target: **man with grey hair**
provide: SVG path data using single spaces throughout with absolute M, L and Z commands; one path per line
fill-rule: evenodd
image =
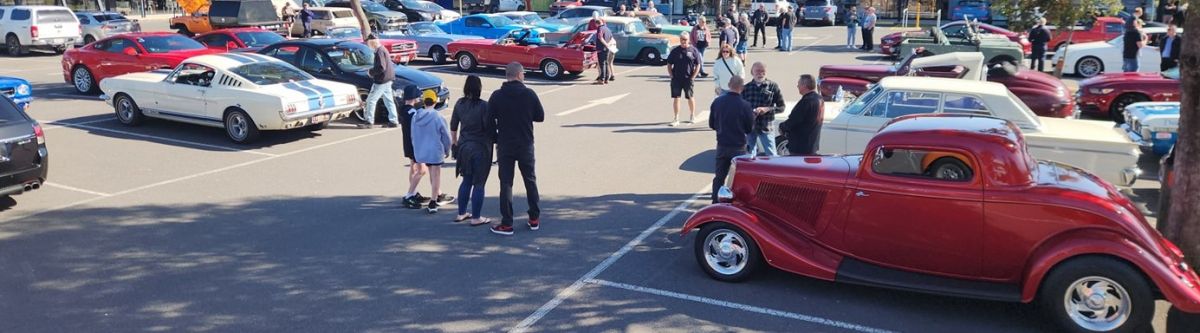
M 396 106 L 394 101 L 393 80 L 395 76 L 394 64 L 390 60 L 389 50 L 382 46 L 376 34 L 371 34 L 366 38 L 366 43 L 375 53 L 374 62 L 368 73 L 373 84 L 365 102 L 363 113 L 365 124 L 358 124 L 358 128 L 371 128 L 374 123 L 374 118 L 378 101 L 382 100 L 387 111 L 388 123 L 385 127 L 396 127 L 398 123 Z
M 716 150 L 716 170 L 712 186 L 712 201 L 717 203 L 717 194 L 720 188 L 724 184 L 730 168 L 732 158 L 745 154 L 749 135 L 753 129 L 756 112 L 747 101 L 742 98 L 741 93 L 744 88 L 744 80 L 739 76 L 733 76 L 728 83 L 728 92 L 716 98 L 710 106 L 709 126 L 716 132 L 717 145 Z
M 1028 35 L 1028 39 L 1031 44 L 1030 69 L 1035 69 L 1039 71 L 1044 71 L 1044 61 L 1047 44 L 1051 39 L 1051 34 L 1049 30 L 1045 25 L 1047 20 L 1043 17 L 1037 18 L 1037 25 L 1029 30 Z
M 767 71 L 765 65 L 760 62 L 754 62 L 751 70 L 752 80 L 746 83 L 742 95 L 744 99 L 754 107 L 757 115 L 755 119 L 754 128 L 748 140 L 748 153 L 755 156 L 758 151 L 758 145 L 760 142 L 767 156 L 777 156 L 775 137 L 775 132 L 772 128 L 775 118 L 775 114 L 785 112 L 785 102 L 778 84 L 766 78 Z
M 538 188 L 536 181 L 535 169 L 533 123 L 544 121 L 544 109 L 535 91 L 527 87 L 523 83 L 525 69 L 518 62 L 511 62 L 506 67 L 506 80 L 499 89 L 492 93 L 488 101 L 488 120 L 497 130 L 496 143 L 500 185 L 500 206 L 502 218 L 501 223 L 492 227 L 491 232 L 502 235 L 510 235 L 514 234 L 513 221 L 512 191 L 515 165 L 520 169 L 527 195 L 528 209 L 528 218 L 527 225 L 530 230 L 538 230 L 540 213 Z
M 820 131 L 823 120 L 823 103 L 820 96 L 816 91 L 816 81 L 811 75 L 805 74 L 799 78 L 797 85 L 798 91 L 802 96 L 801 100 L 794 106 L 788 118 L 780 127 L 788 141 L 787 147 L 790 155 L 815 155 L 819 146 Z

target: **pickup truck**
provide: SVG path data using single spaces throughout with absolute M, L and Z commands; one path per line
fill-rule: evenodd
M 217 0 L 213 1 L 205 0 L 177 0 L 185 15 L 171 17 L 169 28 L 189 37 L 223 28 L 256 27 L 272 31 L 282 31 L 283 23 L 278 15 L 280 11 L 276 8 L 271 0 Z
M 1067 44 L 1069 37 L 1072 44 L 1084 43 L 1098 41 L 1107 41 L 1122 35 L 1124 32 L 1125 23 L 1123 19 L 1116 17 L 1099 17 L 1091 22 L 1081 22 L 1074 27 L 1074 34 L 1072 35 L 1069 30 L 1061 30 L 1057 29 L 1053 31 L 1051 39 L 1047 44 L 1048 48 L 1047 59 L 1060 47 Z

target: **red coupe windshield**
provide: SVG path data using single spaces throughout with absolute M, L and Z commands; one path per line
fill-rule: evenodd
M 166 53 L 176 51 L 196 50 L 205 49 L 205 46 L 196 41 L 181 35 L 164 35 L 160 36 L 147 36 L 138 38 L 138 42 L 150 53 Z

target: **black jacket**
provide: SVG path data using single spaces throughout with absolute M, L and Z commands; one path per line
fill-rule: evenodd
M 493 117 L 488 114 L 488 103 L 480 99 L 463 97 L 455 103 L 450 122 L 450 130 L 458 133 L 458 137 L 455 155 L 455 159 L 462 162 L 456 164 L 456 175 L 461 175 L 469 173 L 474 175 L 472 183 L 479 184 L 486 182 L 488 170 L 470 170 L 474 166 L 467 162 L 474 158 L 489 162 L 492 160 L 493 143 L 496 135 L 496 128 Z
M 717 134 L 717 143 L 719 147 L 740 147 L 744 148 L 747 144 L 747 139 L 753 128 L 755 115 L 749 103 L 742 98 L 738 93 L 729 92 L 717 97 L 712 103 L 710 108 L 709 125 Z
M 1051 39 L 1051 35 L 1048 29 L 1044 26 L 1039 25 L 1031 29 L 1028 33 L 1028 39 L 1032 46 L 1033 53 L 1044 53 L 1046 49 L 1047 44 Z
M 523 148 L 532 146 L 534 142 L 533 122 L 544 122 L 544 110 L 539 98 L 534 91 L 518 81 L 507 81 L 497 90 L 492 93 L 488 101 L 488 113 L 496 125 L 498 134 L 496 142 L 501 150 L 508 148 Z
M 383 84 L 391 82 L 395 77 L 395 69 L 388 52 L 383 46 L 375 49 L 375 61 L 368 73 L 374 84 Z
M 754 26 L 762 27 L 766 25 L 768 20 L 768 15 L 765 10 L 761 9 L 757 9 L 752 13 L 751 21 Z
M 1183 40 L 1177 35 L 1172 45 L 1169 56 L 1163 58 L 1175 59 L 1175 60 L 1179 59 L 1180 53 L 1182 48 Z M 1159 49 L 1160 57 L 1162 50 L 1166 47 L 1166 43 L 1168 38 L 1165 34 L 1156 42 Z
M 788 140 L 788 148 L 791 155 L 812 155 L 817 153 L 823 116 L 821 97 L 815 91 L 805 94 L 792 110 L 788 118 L 780 127 L 781 132 L 784 132 Z

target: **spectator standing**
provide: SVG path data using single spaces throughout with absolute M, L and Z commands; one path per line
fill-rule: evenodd
M 700 54 L 701 63 L 703 63 L 703 58 L 705 50 L 709 45 L 709 39 L 711 34 L 704 16 L 699 16 L 697 24 L 693 28 L 691 32 L 691 39 L 694 43 L 695 48 Z M 702 77 L 707 77 L 708 75 L 701 65 L 699 75 Z
M 1160 0 L 1161 7 L 1162 7 L 1158 14 L 1160 17 L 1160 21 L 1168 25 L 1172 23 L 1175 15 L 1178 9 L 1178 4 L 1177 0 L 1173 0 L 1167 1 Z
M 738 15 L 736 9 L 736 5 L 730 5 L 725 13 L 724 12 L 723 18 L 727 20 L 729 21 L 727 22 L 736 22 L 737 20 Z
M 781 28 L 779 37 L 780 41 L 780 50 L 786 52 L 790 52 L 792 48 L 792 30 L 795 24 L 795 16 L 789 8 L 785 6 L 782 10 L 783 11 L 778 22 Z
M 853 49 L 856 42 L 856 35 L 858 28 L 859 22 L 856 6 L 851 6 L 846 12 L 844 20 L 847 28 L 847 37 L 846 48 Z
M 620 4 L 615 15 L 624 17 L 628 16 L 632 16 L 632 12 L 630 12 L 627 8 L 625 4 Z
M 599 75 L 594 84 L 607 84 L 612 77 L 612 64 L 609 57 L 614 53 L 615 44 L 613 36 L 611 31 L 601 19 L 601 24 L 596 31 L 594 38 L 596 46 L 597 58 L 599 62 Z
M 425 164 L 428 168 L 432 196 L 438 200 L 432 200 L 428 203 L 427 212 L 431 214 L 437 213 L 441 204 L 452 202 L 455 198 L 441 193 L 440 184 L 440 171 L 446 157 L 450 156 L 451 146 L 451 138 L 444 119 L 434 108 L 436 101 L 430 97 L 423 100 L 423 107 L 417 109 L 413 116 L 413 123 L 412 138 L 415 151 L 415 160 L 419 163 Z
M 733 77 L 745 77 L 744 68 L 743 63 L 736 57 L 730 44 L 723 43 L 720 50 L 717 58 L 714 62 L 713 68 L 715 88 L 715 94 L 721 95 L 730 91 L 729 85 L 730 81 Z
M 736 45 L 735 51 L 744 64 L 746 60 L 747 46 L 748 42 L 746 41 L 750 28 L 749 16 L 745 13 L 741 13 L 735 26 L 738 34 L 738 42 Z
M 774 130 L 771 126 L 775 119 L 775 114 L 784 111 L 785 103 L 783 96 L 777 84 L 766 78 L 766 66 L 760 62 L 755 62 L 752 66 L 751 73 L 753 77 L 752 81 L 746 83 L 742 95 L 745 100 L 753 107 L 756 115 L 753 129 L 748 140 L 747 152 L 752 156 L 757 154 L 759 144 L 763 145 L 763 150 L 767 156 L 777 156 Z
M 1181 41 L 1177 36 L 1177 29 L 1175 25 L 1169 23 L 1166 35 L 1162 37 L 1158 44 L 1160 46 L 1161 56 L 1160 71 L 1164 71 L 1176 67 L 1178 64 L 1178 59 L 1180 55 Z
M 732 22 L 725 18 L 722 18 L 719 22 L 719 48 L 725 45 L 732 47 L 736 46 L 739 41 L 739 36 L 736 28 L 733 26 Z
M 744 83 L 742 77 L 733 77 L 729 83 L 730 91 L 716 98 L 711 105 L 711 112 L 709 116 L 709 127 L 716 132 L 716 171 L 712 186 L 712 201 L 717 203 L 717 192 L 724 183 L 730 168 L 732 158 L 745 154 L 747 145 L 748 136 L 752 130 L 755 117 L 755 113 L 749 103 L 741 97 Z
M 866 13 L 861 22 L 862 24 L 862 35 L 863 43 L 862 50 L 870 52 L 873 51 L 873 33 L 877 20 L 876 12 L 875 8 L 872 6 L 867 8 Z
M 365 102 L 363 113 L 365 124 L 358 124 L 358 128 L 372 128 L 378 100 L 382 99 L 387 112 L 388 122 L 385 126 L 391 128 L 397 127 L 398 122 L 392 82 L 395 76 L 394 64 L 389 61 L 390 57 L 387 48 L 382 47 L 376 34 L 371 34 L 366 41 L 368 46 L 375 51 L 375 60 L 368 74 L 373 84 Z
M 592 14 L 592 19 L 588 21 L 588 24 L 585 30 L 592 31 L 597 30 L 603 23 L 599 12 L 594 11 Z
M 1044 62 L 1046 51 L 1046 47 L 1051 38 L 1051 34 L 1049 30 L 1045 25 L 1047 20 L 1044 18 L 1038 18 L 1037 25 L 1030 29 L 1028 33 L 1028 39 L 1032 46 L 1030 65 L 1031 70 L 1035 69 L 1040 72 L 1044 70 Z
M 782 37 L 783 33 L 783 26 L 782 21 L 784 18 L 784 14 L 788 11 L 785 6 L 777 6 L 776 8 L 777 12 L 776 23 L 775 27 L 777 39 L 777 50 L 782 50 L 782 45 L 783 41 Z
M 670 78 L 670 87 L 674 117 L 669 126 L 677 126 L 679 122 L 680 96 L 686 98 L 690 113 L 689 124 L 694 123 L 695 113 L 695 102 L 693 96 L 693 89 L 694 81 L 703 63 L 702 56 L 698 50 L 690 45 L 688 33 L 680 33 L 680 44 L 671 50 L 667 57 L 667 67 Z
M 535 91 L 523 85 L 524 67 L 515 61 L 506 65 L 506 79 L 501 88 L 493 92 L 488 101 L 488 112 L 497 129 L 497 145 L 500 192 L 501 223 L 492 227 L 491 232 L 502 235 L 510 235 L 514 234 L 513 221 L 512 191 L 514 172 L 514 165 L 520 169 L 527 195 L 529 218 L 527 224 L 530 230 L 538 230 L 540 225 L 539 193 L 536 181 L 533 123 L 544 121 L 544 109 Z
M 1190 3 L 1185 2 L 1177 7 L 1172 20 L 1172 23 L 1180 27 L 1184 26 L 1187 13 Z
M 768 19 L 768 15 L 765 9 L 764 5 L 760 4 L 754 12 L 751 18 L 751 22 L 753 25 L 753 40 L 752 47 L 757 47 L 760 35 L 761 35 L 764 46 L 766 45 L 766 38 L 765 29 Z
M 280 16 L 284 24 L 284 30 L 289 38 L 291 37 L 291 29 L 294 22 L 295 16 L 295 10 L 292 6 L 292 4 L 289 0 L 289 2 L 285 2 L 284 6 L 281 10 Z
M 309 8 L 308 3 L 304 3 L 301 10 L 299 11 L 298 15 L 302 24 L 303 32 L 302 37 L 307 38 L 312 37 L 312 33 L 311 24 L 314 14 Z
M 815 155 L 819 146 L 820 131 L 823 120 L 823 107 L 821 98 L 816 91 L 816 82 L 811 75 L 805 74 L 800 77 L 797 86 L 802 98 L 793 108 L 787 120 L 780 125 L 780 129 L 788 139 L 788 147 L 790 155 Z
M 1138 58 L 1140 49 L 1146 46 L 1146 36 L 1142 30 L 1142 24 L 1141 20 L 1133 19 L 1129 28 L 1125 31 L 1123 53 L 1123 66 L 1122 68 L 1124 72 L 1135 72 L 1139 71 L 1139 62 Z
M 408 85 L 403 88 L 402 98 L 405 102 L 400 111 L 400 120 L 402 132 L 402 144 L 404 151 L 404 156 L 409 159 L 410 164 L 409 177 L 409 184 L 408 191 L 402 199 L 402 206 L 412 209 L 418 209 L 434 198 L 426 197 L 422 196 L 416 189 L 427 172 L 427 166 L 416 161 L 414 145 L 412 139 L 412 120 L 420 101 L 420 90 L 414 85 Z M 440 204 L 449 202 L 443 200 Z M 447 199 L 443 197 L 437 199 Z
M 471 218 L 471 226 L 487 225 L 492 221 L 480 214 L 485 196 L 485 186 L 490 173 L 495 133 L 495 124 L 487 113 L 489 104 L 480 98 L 482 89 L 481 79 L 474 75 L 468 75 L 463 90 L 464 97 L 460 98 L 455 104 L 450 123 L 453 152 L 456 163 L 456 175 L 461 176 L 462 180 L 458 192 L 458 214 L 454 221 L 461 222 Z

